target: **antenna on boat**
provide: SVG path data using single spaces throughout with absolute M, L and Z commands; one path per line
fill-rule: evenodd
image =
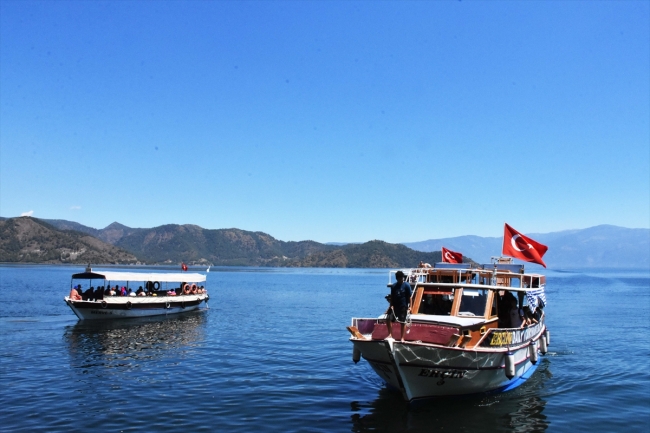
M 206 273 L 209 273 L 211 265 L 209 266 L 208 267 L 206 271 Z

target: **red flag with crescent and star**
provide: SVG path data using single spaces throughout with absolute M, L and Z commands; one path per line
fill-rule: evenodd
M 188 269 L 187 265 L 184 263 L 182 263 L 182 271 L 187 271 Z
M 448 263 L 459 264 L 463 263 L 462 259 L 463 257 L 461 253 L 455 252 L 448 249 L 444 247 L 442 247 L 442 262 L 444 263 Z
M 525 261 L 540 264 L 545 267 L 546 266 L 542 259 L 542 258 L 548 249 L 548 247 L 533 240 L 523 235 L 506 223 L 504 230 L 504 236 L 502 254 Z

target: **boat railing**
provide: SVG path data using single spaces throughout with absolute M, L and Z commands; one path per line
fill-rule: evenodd
M 372 334 L 375 324 L 380 323 L 380 320 L 377 318 L 351 318 L 351 326 L 363 335 L 367 335 Z
M 416 287 L 460 287 L 487 289 L 496 290 L 529 291 L 543 289 L 545 286 L 545 276 L 538 274 L 524 274 L 507 271 L 476 269 L 446 269 L 443 271 L 432 268 L 414 268 L 401 270 L 406 276 L 406 281 L 413 286 L 414 291 Z M 452 277 L 455 282 L 431 282 L 427 281 L 430 275 L 436 275 L 441 272 L 445 272 L 440 275 Z M 395 281 L 394 275 L 398 270 L 390 270 L 387 285 L 389 288 Z M 466 282 L 476 279 L 479 281 L 489 281 L 489 284 L 473 283 Z M 511 285 L 514 281 L 515 285 Z
M 533 292 L 544 288 L 544 286 L 536 287 L 523 287 L 511 286 L 489 285 L 485 284 L 463 283 L 449 283 L 430 282 L 426 283 L 417 283 L 417 287 L 430 288 L 466 288 L 486 290 L 493 290 L 500 291 L 502 290 L 520 292 Z

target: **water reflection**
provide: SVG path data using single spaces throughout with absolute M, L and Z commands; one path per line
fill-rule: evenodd
M 356 433 L 369 432 L 414 432 L 447 431 L 465 431 L 544 432 L 548 428 L 550 423 L 544 411 L 547 402 L 543 397 L 544 382 L 550 377 L 549 362 L 545 360 L 536 373 L 527 383 L 511 392 L 489 396 L 434 400 L 410 406 L 402 400 L 400 395 L 383 388 L 378 393 L 378 397 L 367 405 L 357 402 L 351 402 L 351 409 L 354 413 L 351 417 L 351 431 Z
M 178 358 L 183 352 L 203 341 L 207 320 L 206 315 L 202 310 L 178 316 L 152 318 L 132 319 L 121 321 L 82 321 L 66 328 L 64 335 L 70 357 L 71 367 L 86 370 L 96 367 L 109 368 L 135 368 L 142 363 L 152 360 L 160 360 L 169 355 Z

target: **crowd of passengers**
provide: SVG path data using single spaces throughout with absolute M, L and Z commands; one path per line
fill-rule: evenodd
M 71 289 L 69 297 L 72 300 L 88 300 L 90 301 L 103 299 L 104 297 L 123 296 L 137 297 L 138 296 L 158 296 L 155 290 L 147 290 L 140 286 L 138 290 L 134 292 L 131 288 L 116 286 L 110 287 L 99 286 L 95 288 L 91 286 L 84 292 L 81 285 L 76 285 Z M 170 296 L 191 295 L 208 293 L 204 286 L 198 286 L 195 284 L 181 284 L 179 288 L 174 288 L 166 292 L 165 295 Z
M 497 307 L 499 328 L 521 328 L 539 323 L 542 312 L 541 305 L 533 313 L 529 306 L 519 307 L 523 302 L 523 298 L 520 300 L 509 291 L 499 291 L 497 298 Z M 446 295 L 437 295 L 425 294 L 422 299 L 418 312 L 419 314 L 440 315 L 450 315 L 452 307 L 452 301 L 450 297 Z

